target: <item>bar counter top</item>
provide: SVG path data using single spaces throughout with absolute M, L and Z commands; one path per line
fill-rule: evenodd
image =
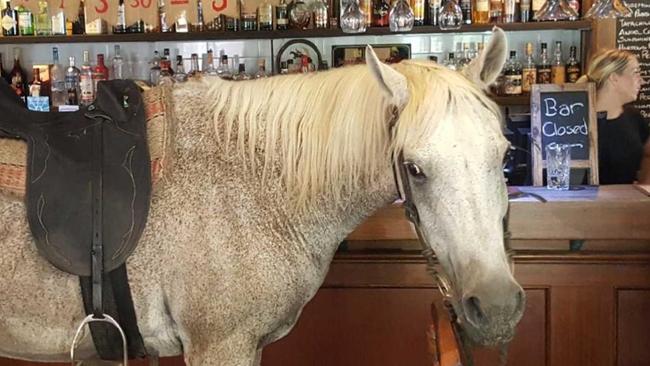
M 509 187 L 510 192 L 535 193 L 548 201 L 543 203 L 532 197 L 523 197 L 511 199 L 509 227 L 514 240 L 558 239 L 563 240 L 618 239 L 637 240 L 650 240 L 650 187 L 634 185 L 613 185 L 609 186 L 585 186 L 573 187 L 568 191 L 557 191 L 549 190 L 544 187 Z M 379 210 L 350 234 L 347 239 L 356 241 L 371 240 L 417 240 L 417 235 L 405 217 L 401 202 L 397 202 Z

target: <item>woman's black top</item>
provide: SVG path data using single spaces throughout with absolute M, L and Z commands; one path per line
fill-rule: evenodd
M 644 146 L 650 134 L 650 128 L 648 123 L 638 111 L 632 107 L 625 107 L 623 113 L 618 117 L 614 119 L 598 118 L 599 175 L 600 184 L 631 184 L 637 179 L 637 173 L 640 167 Z

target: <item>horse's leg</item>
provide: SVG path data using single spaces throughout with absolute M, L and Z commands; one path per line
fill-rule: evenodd
M 194 344 L 186 348 L 185 359 L 186 366 L 257 366 L 257 343 L 252 341 L 249 336 L 235 335 L 218 343 L 204 343 L 210 340 L 204 339 L 199 340 L 199 344 Z

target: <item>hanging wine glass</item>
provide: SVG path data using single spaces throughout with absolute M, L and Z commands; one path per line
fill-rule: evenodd
M 365 20 L 367 15 L 360 9 L 359 4 L 359 0 L 350 0 L 340 18 L 340 27 L 344 33 L 362 33 L 366 31 L 367 25 Z
M 460 29 L 463 22 L 463 18 L 461 9 L 456 0 L 447 0 L 440 11 L 438 18 L 440 29 L 445 30 L 453 30 Z
M 389 13 L 389 26 L 391 32 L 404 32 L 411 31 L 413 27 L 414 23 L 414 14 L 412 9 L 409 4 L 406 0 L 398 0 L 391 9 Z
M 534 19 L 538 21 L 549 21 L 572 20 L 576 20 L 578 17 L 578 15 L 574 9 L 568 4 L 567 0 L 546 0 L 546 1 L 537 13 L 535 14 Z
M 633 12 L 631 10 L 625 2 L 625 0 L 598 0 L 586 13 L 584 16 L 585 19 L 600 19 L 609 18 L 624 17 L 629 15 Z

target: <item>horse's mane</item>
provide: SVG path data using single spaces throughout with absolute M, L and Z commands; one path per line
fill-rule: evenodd
M 498 108 L 484 93 L 462 75 L 432 63 L 409 61 L 393 66 L 408 79 L 410 100 L 401 113 L 392 138 L 389 123 L 394 108 L 383 94 L 367 66 L 361 65 L 306 75 L 289 75 L 248 82 L 213 81 L 207 99 L 213 101 L 214 123 L 219 142 L 239 153 L 254 171 L 261 169 L 265 179 L 274 165 L 281 161 L 283 181 L 292 197 L 296 197 L 299 206 L 319 194 L 327 192 L 338 200 L 348 192 L 377 178 L 378 173 L 384 171 L 390 158 L 407 146 L 417 146 L 425 136 L 430 136 L 437 123 L 452 115 L 456 119 L 472 119 L 486 124 L 486 111 L 498 116 Z M 262 167 L 254 165 L 261 152 L 264 162 Z

